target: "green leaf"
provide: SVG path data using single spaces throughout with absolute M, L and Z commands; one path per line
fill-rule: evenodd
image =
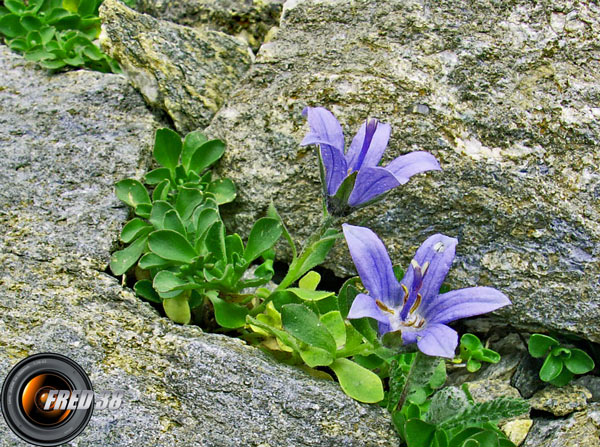
M 172 230 L 177 232 L 181 234 L 182 236 L 186 237 L 187 235 L 184 225 L 176 210 L 169 210 L 165 215 L 163 223 L 164 229 L 168 230 Z
M 220 220 L 220 217 L 218 211 L 213 209 L 208 208 L 203 210 L 195 217 L 196 223 L 196 243 L 200 242 L 200 239 L 214 224 Z M 200 253 L 201 251 L 199 248 L 198 250 Z M 196 216 L 196 212 L 194 215 Z
M 222 157 L 225 150 L 225 144 L 219 140 L 209 140 L 196 149 L 190 159 L 189 170 L 193 171 L 199 174 Z
M 270 248 L 273 247 L 282 234 L 282 226 L 278 220 L 270 218 L 260 218 L 254 225 L 250 233 L 243 258 L 244 258 L 248 264 L 261 255 Z
M 96 13 L 97 1 L 95 0 L 80 0 L 78 6 L 77 11 L 81 17 L 85 17 L 93 15 Z M 76 0 L 69 0 L 72 1 L 78 1 Z
M 14 51 L 21 52 L 26 52 L 29 47 L 29 46 L 26 40 L 22 38 L 15 38 L 8 42 L 10 48 Z
M 242 257 L 244 250 L 243 242 L 241 238 L 238 234 L 233 234 L 225 237 L 225 244 L 227 257 L 227 261 L 229 264 L 233 264 L 234 256 L 232 255 L 236 254 Z
M 566 368 L 563 367 L 563 368 L 560 374 L 556 377 L 549 381 L 547 382 L 557 387 L 561 387 L 567 384 L 573 379 L 574 375 L 573 373 Z
M 409 447 L 430 447 L 432 444 L 434 439 L 436 427 L 433 425 L 418 419 L 409 419 L 405 425 L 405 433 L 407 445 Z
M 478 425 L 487 422 L 494 421 L 498 421 L 502 419 L 514 417 L 528 412 L 530 407 L 528 403 L 522 399 L 518 399 L 502 397 L 481 403 L 476 403 L 468 408 L 463 412 L 454 417 L 446 420 L 437 426 L 441 429 L 449 430 L 472 425 Z
M 338 301 L 339 309 L 341 313 L 343 318 L 346 318 L 348 314 L 352 304 L 355 298 L 359 292 L 357 288 L 358 284 L 360 284 L 360 278 L 356 277 L 353 277 L 344 282 L 338 294 Z
M 24 13 L 26 9 L 26 5 L 21 1 L 15 0 L 4 0 L 4 6 L 11 12 L 15 14 L 20 15 Z
M 473 358 L 470 358 L 467 362 L 467 363 L 466 367 L 468 371 L 472 373 L 478 371 L 481 367 L 481 363 L 477 360 Z
M 540 358 L 546 356 L 551 348 L 560 344 L 556 339 L 545 335 L 539 334 L 532 334 L 529 340 L 529 345 L 528 347 L 530 355 L 535 358 Z
M 78 11 L 79 4 L 79 0 L 62 0 L 62 4 L 63 8 L 70 12 L 75 13 Z
M 229 179 L 220 179 L 215 181 L 210 184 L 207 190 L 210 193 L 214 194 L 218 204 L 221 205 L 232 202 L 236 196 L 236 189 L 234 183 Z
M 186 172 L 188 172 L 191 160 L 193 155 L 200 146 L 207 142 L 207 138 L 199 131 L 194 131 L 187 134 L 184 139 L 183 148 L 181 159 L 182 164 Z
M 298 285 L 300 289 L 311 290 L 315 291 L 321 279 L 321 275 L 314 271 L 309 271 L 306 275 L 299 280 Z
M 322 264 L 337 239 L 343 236 L 335 230 L 331 229 L 326 232 L 324 237 L 311 246 L 311 253 L 302 263 L 298 268 L 297 273 L 297 277 L 301 277 L 310 270 L 319 265 Z
M 8 14 L 0 17 L 0 32 L 8 38 L 13 38 L 26 35 L 26 29 L 21 25 L 19 16 L 12 14 Z
M 154 268 L 165 268 L 173 265 L 173 262 L 164 259 L 160 257 L 153 253 L 145 253 L 140 259 L 138 264 L 140 268 L 147 270 Z
M 54 37 L 55 31 L 55 27 L 45 26 L 39 29 L 42 39 L 42 43 L 45 45 L 49 43 L 52 39 Z
M 152 282 L 149 280 L 141 280 L 136 282 L 134 286 L 134 290 L 137 295 L 149 301 L 157 303 L 162 303 L 162 300 L 152 286 Z
M 197 254 L 185 237 L 178 233 L 172 230 L 157 230 L 150 234 L 148 238 L 148 244 L 151 251 L 157 255 L 165 259 L 190 264 L 193 262 Z
M 368 403 L 375 403 L 381 401 L 384 397 L 383 385 L 380 378 L 374 373 L 352 361 L 344 358 L 338 358 L 329 366 L 335 373 L 342 389 L 347 395 L 358 401 Z
M 47 69 L 52 70 L 56 70 L 61 68 L 67 65 L 65 61 L 59 60 L 44 60 L 39 62 L 40 66 Z
M 179 160 L 180 155 L 182 151 L 182 142 L 180 136 L 172 130 L 167 128 L 162 128 L 157 130 L 155 135 L 154 156 L 158 163 L 160 163 L 162 166 L 171 170 L 175 170 Z
M 157 273 L 153 281 L 153 287 L 159 294 L 166 293 L 179 290 L 190 290 L 198 287 L 195 283 L 191 283 L 181 278 L 174 273 L 168 270 L 164 270 Z
M 90 59 L 94 61 L 98 61 L 102 60 L 105 56 L 103 52 L 92 43 L 90 41 L 90 44 L 84 47 L 83 52 L 84 55 Z
M 301 341 L 311 346 L 319 348 L 329 353 L 333 356 L 336 350 L 336 344 L 333 337 L 322 322 L 320 321 L 318 316 L 303 304 L 288 304 L 283 306 L 281 311 L 282 323 L 285 330 Z
M 272 201 L 268 208 L 267 213 L 267 217 L 269 217 L 278 220 L 282 226 L 283 235 L 289 244 L 292 251 L 292 258 L 294 261 L 297 257 L 297 250 L 294 242 L 289 232 L 284 224 L 282 219 L 274 205 Z
M 127 272 L 130 268 L 134 266 L 137 261 L 145 250 L 148 238 L 145 237 L 139 238 L 126 248 L 122 250 L 113 253 L 111 257 L 110 264 L 111 270 L 113 274 L 118 276 Z
M 151 185 L 157 184 L 165 180 L 170 180 L 171 176 L 171 171 L 167 168 L 158 168 L 151 171 L 145 175 L 145 182 Z
M 225 242 L 225 229 L 224 225 L 221 221 L 217 221 L 212 225 L 208 231 L 205 242 L 206 247 L 209 253 L 217 260 L 221 260 L 226 263 L 227 257 Z
M 331 311 L 319 317 L 321 321 L 333 337 L 335 341 L 337 347 L 340 348 L 345 345 L 346 341 L 346 326 L 344 321 L 339 311 Z
M 163 229 L 164 218 L 167 212 L 174 209 L 171 204 L 165 201 L 159 200 L 154 202 L 149 218 L 150 223 L 157 229 Z
M 125 225 L 122 230 L 120 238 L 124 243 L 129 243 L 140 236 L 148 234 L 152 230 L 152 226 L 147 224 L 146 222 L 138 218 L 134 218 Z
M 116 195 L 121 201 L 134 208 L 141 204 L 151 204 L 150 198 L 146 189 L 139 181 L 132 179 L 124 179 L 115 184 L 116 190 Z
M 484 348 L 482 344 L 478 337 L 473 334 L 467 333 L 461 337 L 460 341 L 461 349 L 464 347 L 466 350 L 473 351 Z
M 29 31 L 39 31 L 42 27 L 43 25 L 40 19 L 35 16 L 29 15 L 20 18 L 20 22 L 23 27 L 24 28 Z M 45 43 L 47 42 L 43 42 L 41 43 Z
M 250 311 L 247 308 L 237 304 L 228 302 L 218 297 L 213 293 L 206 293 L 207 296 L 213 304 L 215 316 L 215 319 L 220 326 L 229 329 L 235 329 L 243 327 L 246 322 L 246 317 Z
M 170 181 L 166 179 L 165 179 L 156 186 L 152 194 L 152 197 L 153 201 L 166 201 L 168 198 L 169 193 L 170 189 Z
M 554 379 L 559 376 L 563 368 L 563 361 L 555 356 L 548 355 L 545 360 L 539 373 L 539 376 L 542 381 L 547 382 Z
M 500 354 L 492 350 L 486 348 L 482 348 L 481 351 L 475 352 L 474 356 L 477 360 L 484 361 L 490 363 L 496 364 L 497 363 L 501 360 L 501 358 Z
M 298 288 L 289 288 L 285 289 L 304 301 L 318 301 L 334 295 L 333 292 L 320 291 L 310 290 Z
M 183 221 L 187 221 L 192 215 L 196 207 L 202 203 L 204 199 L 204 195 L 198 188 L 193 188 L 181 187 L 178 193 L 175 207 L 179 213 Z
M 570 358 L 564 361 L 564 364 L 568 370 L 574 374 L 584 374 L 594 369 L 595 365 L 593 360 L 587 353 L 580 349 L 572 348 Z
M 191 320 L 191 311 L 189 305 L 188 298 L 185 292 L 177 296 L 163 300 L 163 307 L 167 316 L 173 321 L 180 324 L 189 324 Z

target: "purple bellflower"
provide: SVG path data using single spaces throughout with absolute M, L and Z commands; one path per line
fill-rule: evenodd
M 348 206 L 354 208 L 365 206 L 393 188 L 406 183 L 413 175 L 431 170 L 441 170 L 440 165 L 433 155 L 421 150 L 397 157 L 384 168 L 378 165 L 388 144 L 391 132 L 391 126 L 373 119 L 365 121 L 353 139 L 348 151 L 344 153 L 345 143 L 341 125 L 331 112 L 321 107 L 306 107 L 303 112 L 308 120 L 310 131 L 301 142 L 303 146 L 313 144 L 319 145 L 321 157 L 325 172 L 325 189 L 331 205 L 338 210 L 345 210 Z M 343 197 L 331 201 L 341 188 Z
M 439 294 L 439 290 L 453 262 L 457 240 L 441 234 L 432 235 L 420 246 L 402 280 L 398 282 L 394 274 L 392 264 L 383 243 L 370 229 L 344 224 L 343 231 L 352 257 L 362 281 L 369 294 L 357 294 L 348 315 L 349 319 L 369 317 L 378 321 L 380 335 L 390 332 L 397 332 L 401 334 L 403 344 L 417 343 L 418 349 L 426 355 L 453 358 L 458 342 L 458 334 L 446 324 L 458 319 L 483 314 L 510 304 L 509 299 L 502 293 L 492 287 L 475 287 L 461 289 Z

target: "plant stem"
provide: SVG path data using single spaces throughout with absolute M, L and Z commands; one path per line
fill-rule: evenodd
M 424 355 L 419 351 L 417 351 L 414 359 L 411 365 L 411 367 L 407 375 L 403 390 L 401 394 L 400 398 L 396 407 L 396 410 L 399 411 L 401 410 L 408 395 L 410 388 L 412 376 L 413 376 L 416 368 L 416 366 L 419 360 L 419 356 Z

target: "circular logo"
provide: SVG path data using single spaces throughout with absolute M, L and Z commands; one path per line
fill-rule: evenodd
M 44 353 L 31 356 L 19 362 L 8 374 L 3 384 L 0 396 L 2 413 L 8 425 L 15 434 L 28 443 L 40 446 L 58 446 L 71 440 L 82 432 L 90 420 L 94 406 L 94 396 L 91 382 L 83 369 L 76 362 L 60 354 Z

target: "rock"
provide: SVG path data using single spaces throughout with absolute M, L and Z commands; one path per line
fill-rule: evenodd
M 512 442 L 518 446 L 521 445 L 526 438 L 533 424 L 533 420 L 529 419 L 519 419 L 515 420 L 511 420 L 505 423 L 498 424 L 501 429 Z
M 585 387 L 593 395 L 587 400 L 590 402 L 600 402 L 600 377 L 596 376 L 589 375 L 585 375 L 578 378 L 574 381 L 574 384 Z
M 483 402 L 497 398 L 503 397 L 520 398 L 519 392 L 505 381 L 496 379 L 488 379 L 486 380 L 481 380 L 467 383 L 469 391 L 471 394 L 475 402 Z
M 150 16 L 133 11 L 117 0 L 106 0 L 99 11 L 103 22 L 103 31 L 100 38 L 103 49 L 119 62 L 132 84 L 141 92 L 148 103 L 167 112 L 180 132 L 185 133 L 206 125 L 225 100 L 232 88 L 251 65 L 253 58 L 252 52 L 244 41 L 217 31 L 195 29 L 156 19 Z
M 73 273 L 50 262 L 40 262 L 10 254 L 0 254 L 0 304 L 3 314 L 0 325 L 0 370 L 6 372 L 26 355 L 41 352 L 60 352 L 76 360 L 88 373 L 96 391 L 124 390 L 124 404 L 118 411 L 96 410 L 88 427 L 72 444 L 79 447 L 176 446 L 236 447 L 241 446 L 301 447 L 306 446 L 397 446 L 398 442 L 385 411 L 375 405 L 362 405 L 345 396 L 335 382 L 315 379 L 298 369 L 281 364 L 257 349 L 246 345 L 239 340 L 220 335 L 203 334 L 198 327 L 176 325 L 158 315 L 152 307 L 121 287 L 116 279 L 88 268 Z M 0 441 L 2 447 L 19 445 L 8 428 L 2 427 Z
M 255 50 L 259 47 L 271 27 L 278 25 L 284 0 L 193 0 L 139 0 L 136 6 L 137 11 L 149 14 L 157 18 L 174 22 L 183 25 L 195 27 L 208 27 L 225 33 L 244 38 Z
M 247 235 L 253 221 L 262 214 L 273 199 L 297 241 L 304 239 L 317 227 L 320 214 L 318 174 L 315 150 L 298 146 L 308 127 L 300 113 L 306 105 L 329 107 L 341 121 L 348 142 L 366 117 L 376 117 L 392 125 L 392 136 L 384 164 L 397 155 L 416 150 L 428 150 L 440 160 L 444 172 L 424 173 L 392 193 L 383 203 L 353 216 L 352 223 L 365 222 L 384 239 L 395 263 L 408 264 L 416 248 L 432 233 L 440 232 L 459 238 L 458 256 L 448 280 L 452 288 L 487 284 L 506 292 L 514 304 L 496 313 L 512 324 L 568 331 L 600 342 L 600 296 L 599 287 L 600 210 L 595 206 L 600 192 L 600 110 L 597 106 L 600 64 L 593 55 L 600 22 L 595 6 L 584 3 L 519 1 L 511 3 L 480 0 L 466 4 L 446 1 L 431 3 L 399 0 L 353 1 L 297 0 L 286 2 L 280 27 L 272 40 L 262 46 L 256 62 L 206 131 L 213 137 L 222 137 L 229 145 L 220 172 L 237 182 L 239 194 L 228 218 L 230 227 Z M 329 267 L 342 276 L 355 272 L 342 240 L 330 258 Z
M 124 404 L 118 411 L 96 410 L 86 430 L 69 445 L 78 446 L 207 446 L 394 446 L 399 443 L 386 412 L 377 406 L 360 404 L 347 397 L 335 382 L 315 379 L 298 369 L 281 364 L 259 350 L 227 336 L 205 334 L 197 327 L 175 325 L 120 285 L 117 279 L 105 273 L 110 248 L 128 212 L 114 197 L 113 182 L 146 169 L 157 120 L 122 76 L 81 71 L 50 76 L 0 45 L 0 152 L 3 162 L 1 167 L 0 220 L 0 370 L 4 378 L 11 367 L 31 353 L 59 352 L 77 361 L 89 374 L 96 391 L 124 390 Z M 0 447 L 23 445 L 0 419 Z
M 66 264 L 85 263 L 102 270 L 107 263 L 112 243 L 129 212 L 114 195 L 114 184 L 121 179 L 133 176 L 139 177 L 149 164 L 154 131 L 162 124 L 146 107 L 142 99 L 122 76 L 81 70 L 68 72 L 57 76 L 48 74 L 0 44 L 0 182 L 3 186 L 0 190 L 0 251 L 47 262 L 61 257 Z
M 593 404 L 587 411 L 577 412 L 565 419 L 540 419 L 536 420 L 522 447 L 600 447 L 600 438 L 598 435 L 600 428 L 600 404 Z
M 514 374 L 511 379 L 511 385 L 518 389 L 521 394 L 524 398 L 529 398 L 533 396 L 535 392 L 543 388 L 546 384 L 539 377 L 539 372 L 543 364 L 544 359 L 533 358 L 527 353 L 523 353 L 520 361 Z
M 576 411 L 584 410 L 587 406 L 587 401 L 592 398 L 592 394 L 586 387 L 571 384 L 558 388 L 553 386 L 549 386 L 544 389 L 537 392 L 529 401 L 530 405 L 534 409 L 551 413 L 557 416 L 565 416 Z

